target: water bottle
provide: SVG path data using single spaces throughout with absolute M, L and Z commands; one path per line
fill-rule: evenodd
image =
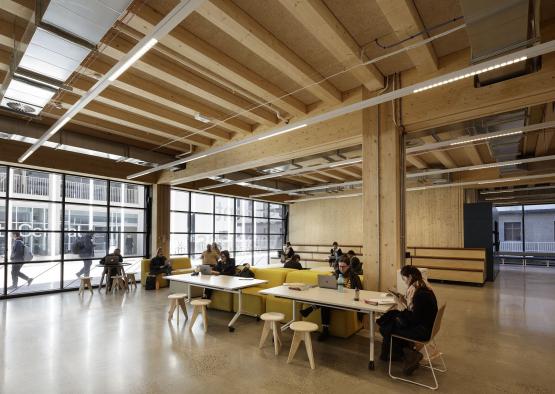
M 356 288 L 355 289 L 355 294 L 354 301 L 359 301 L 359 291 L 358 287 Z
M 344 278 L 342 274 L 339 274 L 337 281 L 338 292 L 344 292 Z

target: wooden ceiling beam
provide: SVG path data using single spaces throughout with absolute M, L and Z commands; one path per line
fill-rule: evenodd
M 356 179 L 361 179 L 362 177 L 362 171 L 356 171 L 354 167 L 339 167 L 333 169 L 338 172 L 349 176 Z
M 426 162 L 424 160 L 417 156 L 406 156 L 406 161 L 412 165 L 419 169 L 424 169 L 428 168 L 428 166 Z
M 224 31 L 246 47 L 294 81 L 301 87 L 305 87 L 322 101 L 332 104 L 338 104 L 342 102 L 342 93 L 327 80 L 319 83 L 323 78 L 318 72 L 255 20 L 231 1 L 225 0 L 212 0 L 206 2 L 200 7 L 196 11 L 207 20 Z
M 425 28 L 418 13 L 413 0 L 399 0 L 395 1 L 387 0 L 377 0 L 376 2 L 395 34 L 398 40 L 403 40 L 411 36 L 424 30 Z M 432 45 L 429 43 L 417 48 L 411 49 L 406 52 L 416 69 L 424 73 L 429 73 L 438 70 L 438 61 Z M 427 36 L 419 35 L 412 39 L 401 44 L 404 47 L 411 45 L 424 40 Z
M 154 48 L 143 56 L 130 68 L 139 70 L 149 74 L 154 81 L 161 80 L 171 84 L 177 88 L 208 101 L 220 107 L 262 124 L 269 126 L 275 126 L 278 122 L 275 114 L 259 107 L 251 102 L 242 98 L 228 90 L 212 83 L 172 61 L 165 56 L 156 52 Z M 124 37 L 121 33 L 109 41 L 109 45 L 104 44 L 100 48 L 100 52 L 118 61 L 135 46 L 136 41 L 129 37 Z
M 334 170 L 323 170 L 321 171 L 317 171 L 317 173 L 325 176 L 330 177 L 336 180 L 345 181 L 345 177 L 343 176 L 338 175 L 337 172 L 332 171 Z
M 465 145 L 464 147 L 464 151 L 470 160 L 473 166 L 474 165 L 478 165 L 483 164 L 483 161 L 475 145 L 469 144 L 471 145 Z
M 555 129 L 547 129 L 539 132 L 535 149 L 535 156 L 543 156 L 549 153 L 550 147 L 555 133 Z M 553 121 L 555 120 L 555 102 L 549 102 L 545 106 L 544 122 Z
M 324 183 L 330 183 L 330 178 L 329 176 L 327 177 L 319 172 L 313 172 L 315 173 L 305 174 L 301 174 L 300 176 L 317 182 Z
M 295 18 L 321 43 L 335 58 L 345 68 L 352 68 L 349 72 L 363 85 L 370 91 L 374 91 L 383 88 L 384 84 L 384 77 L 378 69 L 372 64 L 365 66 L 361 66 L 362 62 L 361 57 L 361 49 L 349 33 L 341 23 L 329 9 L 322 0 L 306 0 L 302 1 L 294 0 L 280 0 L 280 2 L 290 13 Z M 364 57 L 365 61 L 369 59 Z
M 457 167 L 457 165 L 446 151 L 430 151 L 429 153 L 435 157 L 445 168 L 453 168 Z M 434 137 L 429 135 L 430 136 L 425 136 L 421 138 L 425 143 L 433 143 L 437 142 L 435 138 Z
M 301 101 L 290 95 L 277 86 L 262 77 L 207 42 L 197 37 L 182 27 L 178 26 L 168 35 L 159 42 L 170 49 L 186 57 L 215 74 L 231 82 L 277 107 L 297 116 L 303 116 L 307 113 L 306 105 Z M 133 17 L 129 20 L 128 25 L 141 33 L 145 34 L 164 17 L 149 6 L 144 6 L 137 10 Z

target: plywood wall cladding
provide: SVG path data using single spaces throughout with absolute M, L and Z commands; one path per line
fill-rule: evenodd
M 441 188 L 407 192 L 406 197 L 406 215 L 407 245 L 434 247 L 464 247 L 463 236 L 463 210 L 464 194 L 462 188 Z
M 295 204 L 290 205 L 289 226 L 289 238 L 292 243 L 305 244 L 330 244 L 335 240 L 343 244 L 360 245 L 362 242 L 362 199 L 359 197 L 351 197 L 349 198 L 318 200 Z

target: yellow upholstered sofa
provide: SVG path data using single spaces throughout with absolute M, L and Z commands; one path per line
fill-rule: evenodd
M 170 259 L 172 267 L 172 275 L 183 274 L 193 272 L 191 265 L 190 259 L 186 257 L 178 257 Z M 141 282 L 144 286 L 144 284 L 148 275 L 150 271 L 150 259 L 142 259 L 141 264 Z M 167 280 L 163 278 L 163 274 L 157 275 L 157 279 L 160 288 L 170 286 Z

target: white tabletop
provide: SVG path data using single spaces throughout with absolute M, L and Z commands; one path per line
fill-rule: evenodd
M 311 303 L 323 305 L 328 305 L 331 307 L 344 308 L 356 310 L 363 312 L 375 312 L 384 313 L 396 305 L 371 305 L 364 302 L 365 299 L 376 299 L 385 297 L 387 293 L 360 290 L 359 295 L 360 301 L 354 301 L 354 296 L 355 290 L 351 289 L 346 289 L 341 293 L 334 289 L 329 289 L 314 287 L 304 291 L 292 290 L 282 284 L 281 286 L 266 289 L 259 291 L 260 294 L 269 295 Z
M 257 279 L 243 278 L 233 276 L 219 275 L 200 275 L 193 276 L 190 274 L 183 274 L 179 275 L 166 276 L 165 279 L 172 280 L 198 286 L 225 290 L 237 290 L 255 286 L 266 283 L 269 281 Z

